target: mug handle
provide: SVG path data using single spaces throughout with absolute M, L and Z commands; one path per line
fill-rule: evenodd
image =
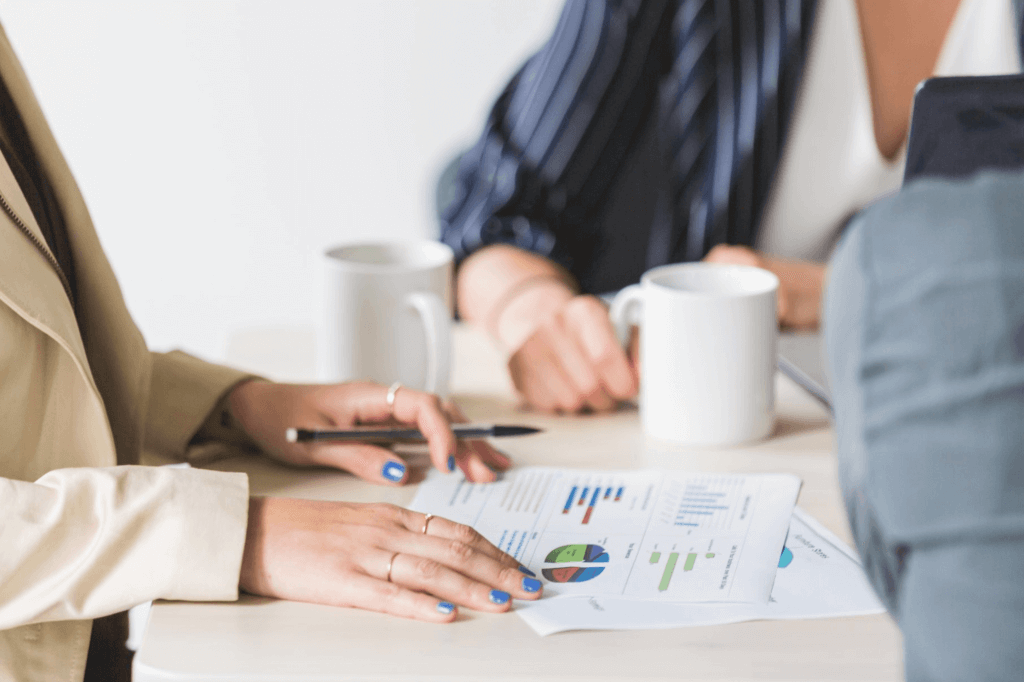
M 619 341 L 623 348 L 628 348 L 630 337 L 631 327 L 640 324 L 642 317 L 642 286 L 638 284 L 633 284 L 622 289 L 616 294 L 609 308 L 609 316 Z
M 443 398 L 447 398 L 451 351 L 450 329 L 451 325 L 450 314 L 438 295 L 430 292 L 416 292 L 409 295 L 405 303 L 417 313 L 423 325 L 427 344 L 427 364 L 426 379 L 424 391 L 434 393 Z

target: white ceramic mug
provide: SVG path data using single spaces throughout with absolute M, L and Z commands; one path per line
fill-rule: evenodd
M 326 290 L 325 349 L 320 353 L 321 379 L 325 381 L 370 380 L 386 385 L 398 381 L 408 387 L 447 396 L 450 366 L 453 254 L 450 248 L 438 242 L 424 240 L 392 243 L 363 243 L 339 246 L 326 251 Z
M 776 295 L 779 281 L 773 273 L 754 267 L 697 263 L 684 263 L 657 267 L 643 274 L 640 284 L 628 286 L 617 294 L 609 312 L 621 340 L 626 343 L 632 324 L 640 325 L 641 419 L 647 433 L 656 438 L 686 444 L 724 446 L 762 439 L 771 431 L 774 420 L 774 374 L 776 366 Z

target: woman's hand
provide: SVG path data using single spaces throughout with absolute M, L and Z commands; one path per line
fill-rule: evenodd
M 620 401 L 634 397 L 638 391 L 639 379 L 637 364 L 620 345 L 604 304 L 593 296 L 579 295 L 571 298 L 539 320 L 530 334 L 512 353 L 508 365 L 514 385 L 528 403 L 538 409 L 551 412 L 577 412 L 584 409 L 600 412 L 616 409 Z
M 537 599 L 543 590 L 540 581 L 521 572 L 520 565 L 471 528 L 439 517 L 431 517 L 387 504 L 358 504 L 277 498 L 251 498 L 239 587 L 249 593 L 291 600 L 360 608 L 434 622 L 451 622 L 459 605 L 482 611 L 500 612 L 509 610 L 512 598 Z
M 615 409 L 620 401 L 634 397 L 638 390 L 637 363 L 620 346 L 604 304 L 594 296 L 578 295 L 570 274 L 544 257 L 501 244 L 485 247 L 468 258 L 459 269 L 457 293 L 459 309 L 465 319 L 483 328 L 510 356 L 508 365 L 513 383 L 527 404 L 547 412 L 607 411 Z
M 300 466 L 321 465 L 346 470 L 371 482 L 401 486 L 407 479 L 406 464 L 389 449 L 365 443 L 287 442 L 286 435 L 287 428 L 342 429 L 371 424 L 401 423 L 415 426 L 427 439 L 431 460 L 438 469 L 450 472 L 459 467 L 471 482 L 489 482 L 495 479 L 494 469 L 506 469 L 510 464 L 510 460 L 483 441 L 456 441 L 449 422 L 465 420 L 453 405 L 443 405 L 438 396 L 402 387 L 395 393 L 393 409 L 386 403 L 387 387 L 362 382 L 322 385 L 293 385 L 254 380 L 245 382 L 234 388 L 228 397 L 228 409 L 234 419 L 264 452 L 284 462 Z
M 820 264 L 804 261 L 794 261 L 769 257 L 744 246 L 717 245 L 704 258 L 704 262 L 753 266 L 768 270 L 776 275 L 780 281 L 777 298 L 778 319 L 781 325 L 796 329 L 817 329 L 820 321 L 820 310 L 825 268 Z

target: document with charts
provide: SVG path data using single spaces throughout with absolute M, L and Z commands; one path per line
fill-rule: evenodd
M 679 602 L 768 602 L 801 481 L 787 474 L 737 474 L 646 471 L 598 471 L 532 467 L 513 471 L 494 484 L 471 484 L 461 477 L 433 472 L 421 486 L 411 507 L 472 526 L 545 580 L 545 596 L 622 596 L 634 599 Z
M 800 508 L 795 508 L 785 546 L 778 560 L 778 569 L 769 604 L 737 603 L 714 603 L 690 604 L 644 601 L 612 596 L 594 596 L 518 602 L 516 613 L 541 636 L 568 630 L 655 629 L 714 625 L 754 620 L 786 620 L 846 617 L 884 613 L 884 608 L 867 579 L 855 552 L 832 533 Z

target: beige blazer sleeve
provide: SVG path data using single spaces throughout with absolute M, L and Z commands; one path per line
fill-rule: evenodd
M 248 499 L 246 475 L 188 469 L 127 466 L 104 468 L 76 468 L 51 471 L 33 483 L 0 478 L 0 547 L 0 630 L 36 622 L 87 619 L 118 612 L 154 598 L 201 600 L 236 600 Z
M 115 466 L 114 441 L 103 400 L 64 344 L 34 325 L 0 287 L 0 325 L 0 531 L 0 630 L 41 622 L 86 619 L 114 613 L 151 599 L 235 600 L 248 510 L 248 482 L 244 474 L 161 467 Z M 208 395 L 181 393 L 181 408 L 168 401 L 168 415 L 156 420 L 168 425 L 179 423 L 180 442 L 188 442 L 187 430 L 202 422 L 202 413 L 239 374 L 195 361 L 196 380 L 204 385 Z M 186 373 L 170 372 L 180 383 Z
M 255 451 L 255 445 L 232 421 L 226 409 L 226 396 L 236 384 L 257 377 L 231 368 L 206 362 L 179 350 L 168 353 L 152 353 L 152 369 L 145 432 L 145 449 L 161 458 L 200 464 L 225 455 L 236 454 L 241 450 Z

